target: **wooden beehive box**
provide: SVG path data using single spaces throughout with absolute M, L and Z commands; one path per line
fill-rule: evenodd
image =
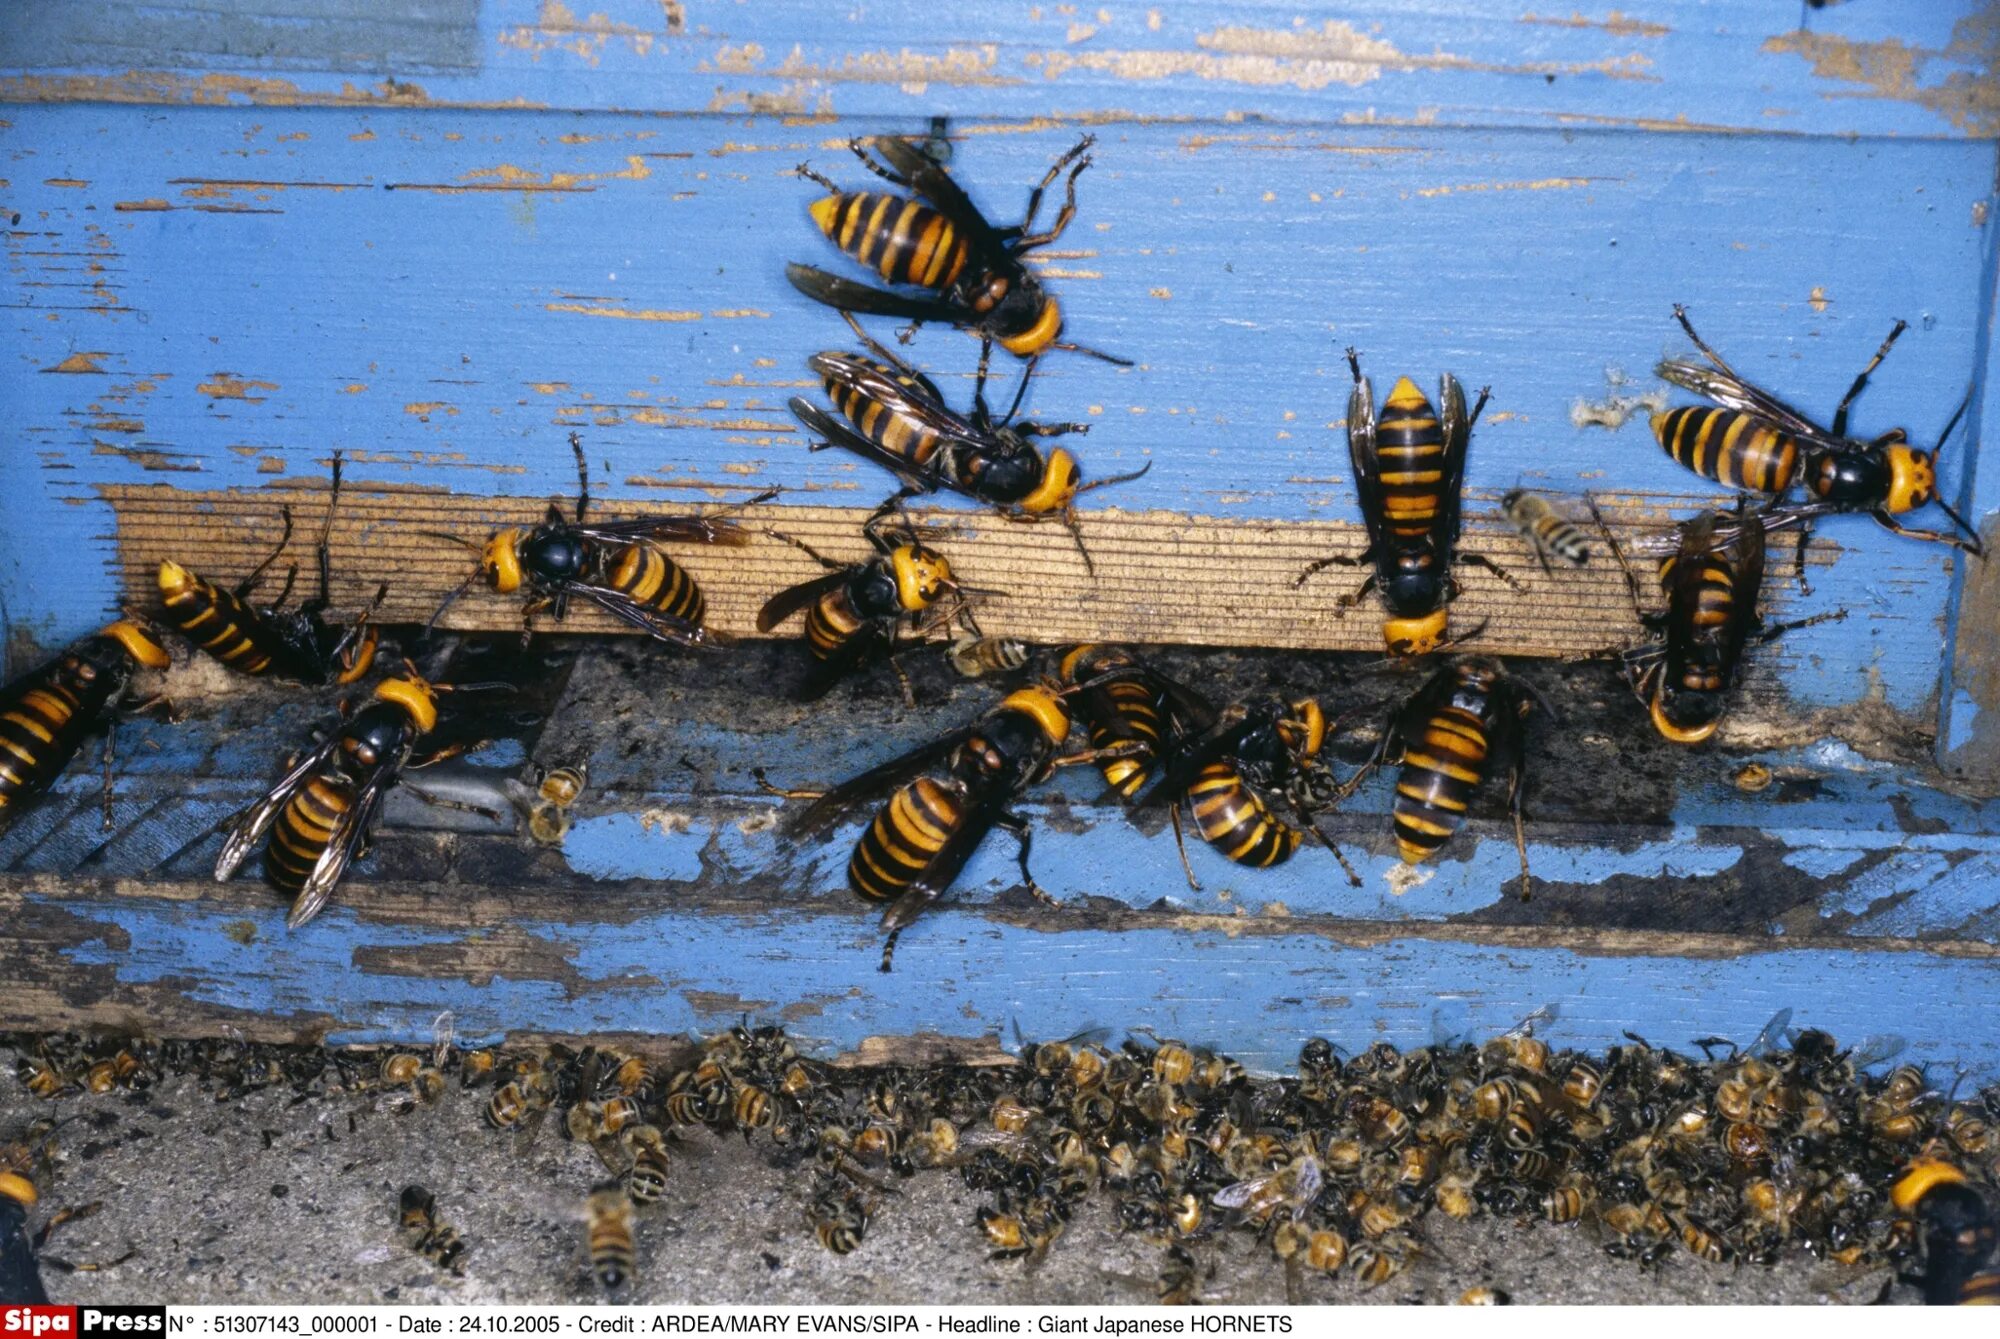
M 1681 301 L 1743 372 L 1824 415 L 1897 316 L 1913 326 L 1858 408 L 1864 434 L 1903 424 L 1927 445 L 1971 382 L 1970 430 L 1945 452 L 1945 491 L 1992 539 L 2000 472 L 1990 458 L 1999 12 L 1988 0 L 1802 7 L 1777 0 L 1425 3 L 1359 0 L 1333 17 L 1280 4 L 724 4 L 701 0 L 344 0 L 311 24 L 271 1 L 24 3 L 0 23 L 0 220 L 6 238 L 4 395 L 13 441 L 0 455 L 0 616 L 16 671 L 141 595 L 164 554 L 230 578 L 274 539 L 281 502 L 316 518 L 331 449 L 345 451 L 352 490 L 333 539 L 339 599 L 352 606 L 386 578 L 392 617 L 422 619 L 463 572 L 464 555 L 419 530 L 484 531 L 571 492 L 570 429 L 585 437 L 605 512 L 669 511 L 786 490 L 753 517 L 843 554 L 886 482 L 866 464 L 808 449 L 784 402 L 812 384 L 803 360 L 850 337 L 783 281 L 786 260 L 841 265 L 807 220 L 799 163 L 860 183 L 847 139 L 951 119 L 955 172 L 997 220 L 1085 129 L 1098 137 L 1073 228 L 1037 260 L 1080 340 L 1134 357 L 1133 369 L 1056 356 L 1031 394 L 1036 413 L 1090 423 L 1078 450 L 1094 476 L 1153 465 L 1144 480 L 1088 496 L 1093 580 L 1061 531 L 964 514 L 951 551 L 968 579 L 1009 592 L 983 616 L 989 632 L 1266 649 L 1208 659 L 1213 674 L 1383 701 L 1399 682 L 1301 652 L 1374 650 L 1372 616 L 1335 617 L 1344 573 L 1291 589 L 1302 563 L 1361 542 L 1342 434 L 1350 343 L 1378 380 L 1450 372 L 1495 394 L 1470 454 L 1469 541 L 1520 575 L 1521 594 L 1469 569 L 1459 626 L 1487 620 L 1475 648 L 1539 660 L 1566 713 L 1530 757 L 1536 901 L 1518 903 L 1511 835 L 1490 806 L 1433 867 L 1398 869 L 1378 784 L 1331 821 L 1366 877 L 1352 890 L 1320 851 L 1260 873 L 1196 852 L 1202 892 L 1187 889 L 1162 821 L 1134 825 L 1073 776 L 1029 804 L 1050 911 L 1016 890 L 1011 843 L 996 838 L 881 978 L 873 919 L 840 885 L 847 844 L 788 852 L 749 770 L 823 783 L 972 715 L 991 695 L 929 675 L 915 713 L 879 678 L 805 710 L 776 696 L 789 662 L 772 647 L 699 663 L 625 642 L 564 660 L 535 756 L 592 764 L 593 796 L 561 857 L 405 807 L 332 913 L 296 935 L 260 883 L 212 884 L 213 825 L 255 794 L 327 701 L 218 686 L 185 723 L 127 735 L 115 834 L 101 833 L 88 765 L 0 840 L 1 1025 L 94 1023 L 340 1040 L 422 1037 L 446 1008 L 463 1036 L 711 1028 L 750 1013 L 844 1053 L 901 1054 L 923 1032 L 967 1053 L 1093 1025 L 1147 1025 L 1277 1068 L 1314 1032 L 1348 1045 L 1495 1030 L 1555 1001 L 1565 1044 L 1752 1034 L 1779 1007 L 1838 1034 L 1903 1033 L 1917 1058 L 1999 1076 L 2000 572 L 1848 517 L 1822 526 L 1809 597 L 1773 576 L 1774 613 L 1850 612 L 1764 649 L 1722 740 L 1687 754 L 1648 738 L 1607 667 L 1546 664 L 1640 636 L 1613 566 L 1544 576 L 1497 515 L 1504 490 L 1595 491 L 1627 533 L 1657 530 L 1717 495 L 1658 450 L 1644 424 L 1658 358 L 1687 352 L 1668 312 Z M 777 542 L 692 558 L 721 627 L 743 633 L 763 596 L 813 569 Z M 969 394 L 973 342 L 930 328 L 909 349 L 953 394 Z M 457 627 L 515 627 L 516 607 L 472 596 L 453 610 Z M 1776 779 L 1753 793 L 1735 781 L 1755 761 Z

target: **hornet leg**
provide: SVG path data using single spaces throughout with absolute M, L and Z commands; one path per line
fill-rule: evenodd
M 1907 328 L 1907 322 L 1899 319 L 1894 324 L 1890 332 L 1867 365 L 1857 377 L 1838 406 L 1831 427 L 1831 434 L 1837 438 L 1844 436 L 1848 414 L 1852 403 L 1864 389 L 1873 373 L 1899 338 Z

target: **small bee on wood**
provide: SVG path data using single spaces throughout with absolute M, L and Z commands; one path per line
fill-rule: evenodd
M 1588 563 L 1590 553 L 1587 539 L 1578 527 L 1563 517 L 1548 500 L 1540 495 L 1517 488 L 1503 496 L 1503 507 L 1507 516 L 1534 550 L 1545 573 L 1551 571 L 1550 558 L 1554 558 L 1571 567 L 1582 567 Z

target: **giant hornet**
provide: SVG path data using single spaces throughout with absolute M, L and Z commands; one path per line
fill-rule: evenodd
M 530 598 L 524 608 L 524 636 L 531 634 L 534 614 L 547 608 L 558 622 L 565 618 L 572 596 L 589 601 L 619 620 L 656 639 L 694 648 L 715 649 L 729 640 L 721 634 L 702 627 L 707 603 L 694 578 L 659 547 L 657 540 L 741 547 L 748 542 L 748 533 L 729 521 L 695 516 L 664 517 L 586 524 L 589 495 L 588 469 L 579 436 L 569 435 L 580 481 L 573 522 L 565 519 L 559 507 L 551 501 L 543 523 L 531 529 L 509 528 L 494 532 L 482 547 L 448 533 L 426 532 L 480 552 L 480 567 L 446 597 L 430 620 L 432 625 L 473 582 L 483 579 L 498 593 L 511 594 L 525 587 Z M 776 494 L 764 493 L 750 502 L 763 501 Z
M 79 750 L 86 735 L 103 725 L 108 730 L 105 752 L 104 828 L 112 828 L 110 785 L 117 712 L 139 668 L 166 669 L 171 659 L 154 634 L 134 619 L 121 619 L 69 647 L 59 658 L 0 687 L 0 829 L 56 780 Z
M 853 805 L 889 792 L 889 796 L 857 846 L 848 866 L 849 887 L 867 901 L 887 904 L 880 924 L 887 933 L 880 970 L 890 972 L 897 938 L 925 908 L 946 892 L 994 825 L 1005 827 L 1017 837 L 1022 878 L 1029 891 L 1044 901 L 1054 901 L 1035 882 L 1028 866 L 1032 830 L 1008 806 L 1059 767 L 1097 761 L 1108 754 L 1097 749 L 1061 755 L 1072 725 L 1064 689 L 1044 683 L 1016 691 L 972 723 L 826 791 L 789 826 L 794 836 L 822 831 Z
M 375 686 L 373 702 L 351 715 L 321 743 L 293 755 L 272 791 L 232 821 L 214 871 L 217 882 L 227 882 L 268 833 L 263 872 L 271 886 L 294 897 L 287 926 L 298 929 L 323 911 L 349 864 L 365 851 L 384 799 L 408 768 L 426 766 L 460 751 L 469 741 L 438 734 L 438 694 L 476 687 L 468 684 L 452 688 L 428 682 L 409 666 L 403 674 L 386 678 Z
M 1105 752 L 1099 767 L 1113 793 L 1130 802 L 1151 784 L 1141 804 L 1167 803 L 1189 886 L 1200 889 L 1186 858 L 1180 808 L 1183 799 L 1201 837 L 1232 862 L 1261 868 L 1286 862 L 1297 850 L 1302 831 L 1271 812 L 1260 790 L 1282 793 L 1304 829 L 1316 833 L 1308 816 L 1332 785 L 1319 756 L 1327 734 L 1325 717 L 1316 699 L 1286 702 L 1275 696 L 1218 710 L 1206 699 L 1121 647 L 1086 644 L 1069 649 L 1059 662 L 1059 677 L 1076 692 L 1077 711 L 1093 747 Z M 1328 842 L 1345 869 L 1346 859 Z
M 162 560 L 157 579 L 167 620 L 182 635 L 227 666 L 252 676 L 275 675 L 315 686 L 353 683 L 365 675 L 375 660 L 378 635 L 368 620 L 387 594 L 387 582 L 380 585 L 371 604 L 351 625 L 329 622 L 325 615 L 331 605 L 328 537 L 341 490 L 342 455 L 336 450 L 332 458 L 332 484 L 316 549 L 319 592 L 290 611 L 283 611 L 299 571 L 293 564 L 274 603 L 256 607 L 246 601 L 262 576 L 288 546 L 294 526 L 289 504 L 282 508 L 283 532 L 275 549 L 232 589 L 219 588 L 175 561 Z
M 1527 901 L 1532 891 L 1525 843 L 1523 805 L 1525 718 L 1538 707 L 1553 714 L 1553 710 L 1529 682 L 1509 673 L 1497 659 L 1466 655 L 1438 670 L 1389 716 L 1375 753 L 1340 790 L 1340 797 L 1350 794 L 1376 766 L 1401 763 L 1391 811 L 1400 858 L 1413 866 L 1433 856 L 1461 826 L 1473 794 L 1491 775 L 1504 774 L 1509 779 L 1509 805 L 1522 872 L 1521 897 Z
M 1022 260 L 1025 254 L 1058 240 L 1075 215 L 1075 180 L 1091 161 L 1086 155 L 1095 138 L 1087 135 L 1055 162 L 1032 193 L 1021 225 L 995 229 L 934 157 L 916 142 L 880 136 L 871 141 L 878 163 L 858 137 L 849 146 L 870 171 L 921 200 L 875 191 L 845 192 L 829 179 L 802 165 L 798 171 L 829 192 L 809 208 L 815 223 L 844 253 L 875 268 L 885 281 L 929 292 L 908 295 L 873 287 L 795 263 L 787 266 L 787 278 L 804 295 L 846 312 L 942 322 L 976 331 L 982 342 L 979 382 L 982 391 L 993 341 L 1021 359 L 1036 360 L 1050 348 L 1084 353 L 1126 367 L 1130 361 L 1058 339 L 1063 325 L 1060 307 Z M 1045 191 L 1068 166 L 1065 203 L 1048 232 L 1031 233 Z
M 1756 608 L 1764 570 L 1766 530 L 1797 521 L 1797 514 L 1748 513 L 1741 500 L 1734 516 L 1712 511 L 1678 525 L 1676 549 L 1661 560 L 1658 577 L 1669 602 L 1662 614 L 1647 613 L 1639 604 L 1636 578 L 1614 537 L 1611 542 L 1640 622 L 1664 635 L 1662 639 L 1623 654 L 1626 677 L 1661 735 L 1671 742 L 1700 744 L 1716 733 L 1726 709 L 1726 694 L 1741 673 L 1743 651 L 1754 635 L 1759 644 L 1806 625 L 1845 617 L 1844 609 L 1765 628 Z
M 823 378 L 830 401 L 848 423 L 842 424 L 803 397 L 793 397 L 788 406 L 801 423 L 821 440 L 813 449 L 836 445 L 896 472 L 904 486 L 877 511 L 886 512 L 906 498 L 948 489 L 990 505 L 1012 520 L 1060 519 L 1069 527 L 1088 568 L 1091 564 L 1075 515 L 1075 498 L 1084 491 L 1141 477 L 1151 467 L 1081 485 L 1076 457 L 1061 447 L 1044 453 L 1028 439 L 1088 431 L 1087 423 L 1040 423 L 1016 419 L 1028 374 L 1006 415 L 995 421 L 980 390 L 976 390 L 970 419 L 949 408 L 934 382 L 854 326 L 874 358 L 828 351 L 812 356 L 807 365 Z
M 899 544 L 881 535 L 879 514 L 863 527 L 876 556 L 865 562 L 844 565 L 825 558 L 798 540 L 782 536 L 829 569 L 824 576 L 780 591 L 766 602 L 757 618 L 758 631 L 766 634 L 797 612 L 805 610 L 805 641 L 817 663 L 800 692 L 802 701 L 817 700 L 848 674 L 893 652 L 898 635 L 906 629 L 919 635 L 963 610 L 962 592 L 945 557 L 910 534 Z M 958 598 L 956 607 L 939 603 L 948 593 Z
M 1928 451 L 1909 446 L 1906 430 L 1898 427 L 1867 441 L 1846 436 L 1848 410 L 1906 326 L 1900 319 L 1839 403 L 1829 430 L 1822 428 L 1775 397 L 1743 380 L 1695 331 L 1683 306 L 1675 305 L 1675 316 L 1710 366 L 1675 360 L 1660 362 L 1655 371 L 1662 378 L 1714 401 L 1721 408 L 1684 406 L 1652 415 L 1650 423 L 1657 440 L 1670 455 L 1699 475 L 1725 485 L 1781 497 L 1802 479 L 1812 500 L 1788 510 L 1802 516 L 1866 511 L 1883 527 L 1899 535 L 1947 544 L 1983 557 L 1981 540 L 1937 491 L 1937 461 L 1943 445 L 1964 415 L 1970 398 L 1960 404 L 1940 436 L 1940 448 Z M 1934 501 L 1963 535 L 1906 528 L 1895 518 Z M 1801 529 L 1796 567 L 1802 579 L 1809 529 Z
M 1923 1233 L 1924 1272 L 1920 1280 L 1927 1305 L 2000 1304 L 2000 1271 L 1984 1269 L 2000 1245 L 2000 1219 L 1959 1168 L 1936 1159 L 1919 1158 L 1911 1162 L 1890 1190 L 1891 1203 L 1900 1213 L 1915 1220 Z
M 1484 387 L 1468 415 L 1461 385 L 1448 372 L 1439 379 L 1442 415 L 1409 377 L 1399 378 L 1384 404 L 1379 422 L 1370 383 L 1361 371 L 1354 348 L 1346 354 L 1354 381 L 1347 412 L 1347 440 L 1369 544 L 1360 557 L 1331 556 L 1308 565 L 1293 582 L 1296 587 L 1327 566 L 1373 564 L 1374 570 L 1356 591 L 1338 601 L 1337 617 L 1377 589 L 1388 613 L 1383 629 L 1387 649 L 1396 656 L 1421 656 L 1446 646 L 1447 606 L 1460 590 L 1451 570 L 1455 556 L 1479 564 L 1512 585 L 1514 579 L 1481 554 L 1456 551 L 1462 523 L 1462 482 L 1471 433 L 1490 394 Z

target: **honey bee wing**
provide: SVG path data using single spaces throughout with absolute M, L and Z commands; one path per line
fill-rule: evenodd
M 218 882 L 227 882 L 261 841 L 300 785 L 332 755 L 339 743 L 336 732 L 295 762 L 265 796 L 234 819 L 217 861 L 215 877 Z
M 1707 365 L 1669 359 L 1656 365 L 1655 375 L 1724 407 L 1772 421 L 1787 431 L 1813 442 L 1830 445 L 1836 444 L 1823 428 L 1772 395 L 1730 374 Z
M 1283 1175 L 1280 1171 L 1223 1186 L 1211 1195 L 1211 1202 L 1218 1207 L 1230 1209 L 1242 1209 L 1272 1186 L 1278 1176 Z
M 913 189 L 944 213 L 967 237 L 974 247 L 993 252 L 1002 251 L 1000 239 L 995 230 L 942 166 L 915 144 L 901 138 L 881 137 L 874 141 L 873 148 L 894 171 L 906 180 Z
M 582 583 L 569 583 L 567 590 L 586 599 L 619 620 L 658 640 L 701 650 L 717 650 L 732 644 L 733 639 L 721 633 L 675 617 L 635 601 L 621 591 Z
M 613 543 L 628 543 L 637 539 L 739 547 L 749 544 L 750 532 L 729 520 L 692 516 L 650 518 L 568 527 L 575 535 Z
M 831 274 L 818 268 L 790 262 L 786 268 L 787 280 L 801 293 L 823 304 L 843 311 L 951 324 L 959 324 L 960 309 L 938 298 L 901 295 Z
M 363 846 L 388 789 L 394 785 L 407 758 L 407 750 L 401 755 L 382 759 L 364 778 L 353 803 L 338 819 L 323 851 L 305 880 L 287 917 L 287 929 L 299 929 L 323 912 L 346 869 Z
M 1874 1034 L 1864 1038 L 1849 1054 L 1849 1060 L 1857 1072 L 1894 1058 L 1905 1050 L 1908 1044 L 1905 1038 L 1896 1034 Z
M 1302 1216 L 1305 1210 L 1319 1197 L 1323 1184 L 1322 1172 L 1318 1160 L 1308 1154 L 1294 1162 L 1291 1169 L 1295 1175 L 1294 1196 L 1297 1205 L 1295 1216 Z
M 759 633 L 768 633 L 787 619 L 817 603 L 821 598 L 839 588 L 853 578 L 855 569 L 849 568 L 831 572 L 780 591 L 768 599 L 757 615 L 756 626 Z
M 434 1020 L 433 1027 L 434 1046 L 432 1063 L 434 1067 L 441 1067 L 447 1062 L 455 1039 L 455 1016 L 451 1010 L 446 1010 L 439 1013 Z
M 965 726 L 838 785 L 813 802 L 788 828 L 793 836 L 807 835 L 827 828 L 853 805 L 875 797 L 909 780 L 945 757 L 972 733 L 974 726 Z

